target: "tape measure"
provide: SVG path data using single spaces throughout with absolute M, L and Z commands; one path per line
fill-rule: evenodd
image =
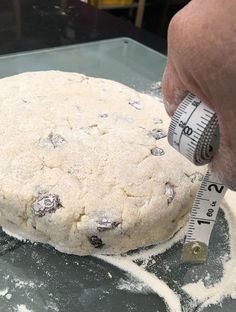
M 178 107 L 171 121 L 168 133 L 168 140 L 171 146 L 173 147 L 193 163 L 198 166 L 204 165 L 210 162 L 219 145 L 219 127 L 217 117 L 214 111 L 210 109 L 207 105 L 192 94 L 190 92 Z M 220 204 L 226 192 L 226 187 L 217 180 L 212 173 L 208 171 L 202 181 L 194 202 L 191 213 L 187 232 L 181 258 L 182 262 L 198 263 L 202 263 L 206 261 L 208 256 L 208 247 L 212 230 L 216 219 Z

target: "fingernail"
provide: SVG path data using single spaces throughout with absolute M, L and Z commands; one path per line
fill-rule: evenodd
M 164 102 L 165 108 L 167 112 L 170 116 L 172 116 L 177 108 L 177 105 L 176 104 L 172 104 L 168 102 L 168 101 L 164 99 Z
M 174 93 L 175 97 L 175 104 L 178 106 L 184 99 L 187 95 L 189 93 L 185 90 L 175 89 Z

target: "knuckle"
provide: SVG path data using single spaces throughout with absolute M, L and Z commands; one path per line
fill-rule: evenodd
M 182 22 L 182 16 L 179 11 L 178 13 L 174 15 L 174 16 L 171 20 L 168 29 L 168 38 L 169 40 L 176 37 L 177 36 L 182 33 L 181 28 L 183 31 Z

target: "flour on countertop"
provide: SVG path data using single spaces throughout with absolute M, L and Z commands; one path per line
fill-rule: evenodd
M 167 305 L 167 306 L 171 312 L 181 312 L 180 300 L 178 296 L 174 291 L 170 289 L 166 283 L 156 277 L 155 275 L 148 272 L 128 258 L 120 256 L 104 256 L 100 255 L 102 256 L 97 256 L 97 258 L 101 259 L 111 264 L 132 275 L 132 277 L 141 283 L 145 284 L 151 290 L 162 298 L 163 298 Z
M 116 286 L 116 288 L 120 290 L 125 290 L 134 293 L 138 293 L 147 294 L 153 291 L 143 282 L 140 282 L 140 281 L 133 278 L 132 275 L 128 275 L 126 279 L 121 278 Z
M 18 288 L 24 288 L 26 287 L 35 288 L 36 284 L 35 283 L 31 281 L 27 281 L 21 280 L 17 278 L 13 280 L 15 283 L 15 287 Z M 38 284 L 37 286 L 39 286 Z
M 28 309 L 24 304 L 20 304 L 18 305 L 17 306 L 17 312 L 33 312 L 33 310 Z
M 10 300 L 12 298 L 12 294 L 8 294 L 10 293 L 6 294 L 5 298 L 6 296 L 6 299 Z
M 6 288 L 2 290 L 0 288 L 0 296 L 5 296 L 8 292 L 8 288 Z
M 109 278 L 112 279 L 112 274 L 109 272 L 107 273 Z
M 206 287 L 202 279 L 197 283 L 191 283 L 184 286 L 183 290 L 187 292 L 191 297 L 197 301 L 202 303 L 201 307 L 203 308 L 211 304 L 220 303 L 225 297 L 229 297 L 234 298 L 236 291 L 236 227 L 236 206 L 235 208 L 236 200 L 236 193 L 229 191 L 226 192 L 225 199 L 221 205 L 224 210 L 228 222 L 229 230 L 230 254 L 230 259 L 224 262 L 223 275 L 222 279 L 211 287 Z
M 131 279 L 127 280 L 121 280 L 117 287 L 119 289 L 133 292 L 134 291 L 140 291 L 144 293 L 152 291 L 164 299 L 170 312 L 182 311 L 183 312 L 192 312 L 194 308 L 198 305 L 198 311 L 211 304 L 216 304 L 221 302 L 226 297 L 231 297 L 232 299 L 236 299 L 236 220 L 236 210 L 235 206 L 236 202 L 236 193 L 228 191 L 225 197 L 223 204 L 221 205 L 224 210 L 229 229 L 230 257 L 225 255 L 221 257 L 223 265 L 223 277 L 218 281 L 212 284 L 211 275 L 207 271 L 204 277 L 197 282 L 187 284 L 182 287 L 183 291 L 187 293 L 192 299 L 192 303 L 190 302 L 187 307 L 181 307 L 179 297 L 179 295 L 169 288 L 169 286 L 153 274 L 146 271 L 147 264 L 152 260 L 155 265 L 155 260 L 151 257 L 162 253 L 169 249 L 175 243 L 182 239 L 186 230 L 186 227 L 180 230 L 171 240 L 148 249 L 139 251 L 130 255 L 111 257 L 113 256 L 99 256 L 99 258 L 119 268 L 124 271 L 129 273 Z M 141 265 L 135 263 L 138 259 L 143 261 Z M 169 266 L 166 264 L 166 271 L 170 270 Z

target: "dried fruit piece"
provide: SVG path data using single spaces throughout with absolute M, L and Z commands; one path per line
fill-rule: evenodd
M 139 101 L 135 100 L 131 100 L 127 103 L 133 107 L 138 110 L 142 110 L 143 106 L 142 105 Z
M 203 174 L 200 173 L 200 172 L 196 172 L 192 174 L 189 176 L 189 177 L 192 183 L 196 182 L 194 181 L 199 181 L 199 182 L 203 180 Z
M 102 219 L 97 221 L 98 225 L 97 227 L 98 231 L 103 232 L 101 231 L 105 231 L 116 228 L 120 223 L 119 221 L 114 221 L 114 220 L 110 218 L 105 217 L 103 218 Z
M 102 118 L 107 118 L 108 116 L 108 114 L 107 113 L 106 113 L 99 114 L 99 117 Z
M 167 197 L 167 201 L 168 205 L 171 203 L 174 198 L 175 194 L 174 187 L 170 182 L 167 182 L 165 185 L 165 196 Z
M 156 129 L 156 128 L 152 130 L 149 132 L 150 137 L 151 136 L 156 140 L 162 139 L 163 138 L 167 136 L 162 129 Z
M 105 245 L 104 244 L 101 239 L 97 236 L 93 235 L 94 236 L 89 237 L 89 241 L 94 247 L 95 248 L 101 248 Z
M 55 212 L 58 208 L 62 207 L 59 196 L 56 194 L 52 194 L 48 193 L 40 196 L 33 202 L 32 206 L 33 214 L 34 212 L 35 216 L 42 217 L 46 214 Z
M 163 156 L 165 153 L 163 149 L 161 148 L 155 147 L 151 149 L 151 154 L 155 156 Z

